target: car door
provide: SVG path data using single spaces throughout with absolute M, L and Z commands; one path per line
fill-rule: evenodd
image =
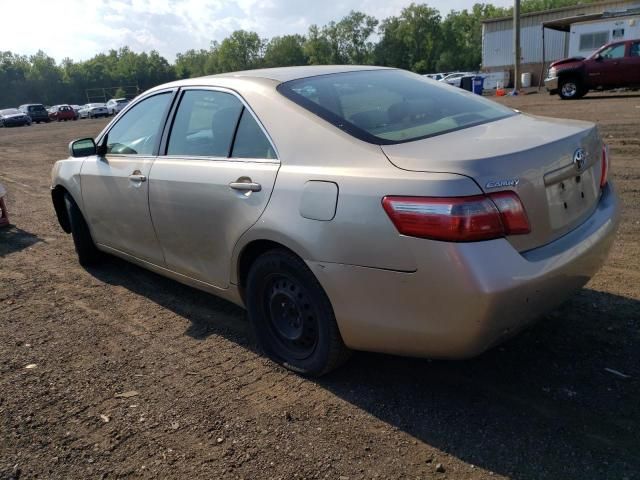
M 149 199 L 151 215 L 167 264 L 171 270 L 220 288 L 225 288 L 229 285 L 231 253 L 239 237 L 257 221 L 267 205 L 275 180 L 279 165 L 275 149 L 261 125 L 244 101 L 232 91 L 221 89 L 190 88 L 183 91 L 173 119 L 173 123 L 164 147 L 166 154 L 158 157 L 151 170 Z
M 622 70 L 621 63 L 625 55 L 626 43 L 621 43 L 613 45 L 602 50 L 598 58 L 588 60 L 586 64 L 587 68 L 587 73 L 591 83 L 595 86 L 601 86 L 609 88 L 615 87 L 621 84 Z
M 624 59 L 624 70 L 622 75 L 626 82 L 626 85 L 640 86 L 640 40 L 629 42 L 629 49 L 627 54 Z
M 85 213 L 95 242 L 158 265 L 164 265 L 164 258 L 153 227 L 148 206 L 148 179 L 150 170 L 157 153 L 163 128 L 176 90 L 169 90 L 150 95 L 139 101 L 98 140 L 99 144 L 106 143 L 107 155 L 87 157 L 81 169 L 81 187 Z

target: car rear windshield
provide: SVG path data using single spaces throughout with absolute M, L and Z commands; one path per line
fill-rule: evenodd
M 44 111 L 45 109 L 43 105 L 34 105 L 28 107 L 28 111 L 32 112 L 37 111 Z
M 296 103 L 359 139 L 376 144 L 396 144 L 434 136 L 516 115 L 515 111 L 461 89 L 442 84 L 406 71 L 389 69 L 338 73 L 304 78 L 283 83 L 278 86 L 279 92 Z

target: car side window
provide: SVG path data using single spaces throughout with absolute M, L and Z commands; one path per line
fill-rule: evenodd
M 276 155 L 271 144 L 255 119 L 251 113 L 245 108 L 243 112 L 238 126 L 231 156 L 235 158 L 249 158 L 272 159 L 276 158 Z
M 147 98 L 138 103 L 121 118 L 108 133 L 107 153 L 133 155 L 152 155 L 157 139 L 160 134 L 165 114 L 172 97 L 171 92 L 165 92 Z
M 633 57 L 640 57 L 640 42 L 635 42 L 631 44 L 630 51 L 630 56 Z
M 182 96 L 172 127 L 167 148 L 167 155 L 190 156 L 228 157 L 237 123 L 243 109 L 243 105 L 239 99 L 233 95 L 225 92 L 205 90 L 186 90 Z
M 625 44 L 620 44 L 608 48 L 601 53 L 601 57 L 607 59 L 616 59 L 623 58 L 625 54 Z

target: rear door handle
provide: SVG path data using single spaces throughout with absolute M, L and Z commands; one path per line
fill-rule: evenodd
M 230 182 L 229 187 L 235 190 L 257 192 L 261 191 L 261 184 L 253 182 L 249 180 L 250 181 L 242 181 Z

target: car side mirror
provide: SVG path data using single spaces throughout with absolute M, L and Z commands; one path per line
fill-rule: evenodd
M 69 145 L 69 153 L 71 157 L 85 157 L 97 154 L 97 147 L 93 138 L 84 138 L 72 141 Z
M 594 58 L 595 61 L 602 61 L 603 59 L 603 58 L 599 53 L 595 55 Z

